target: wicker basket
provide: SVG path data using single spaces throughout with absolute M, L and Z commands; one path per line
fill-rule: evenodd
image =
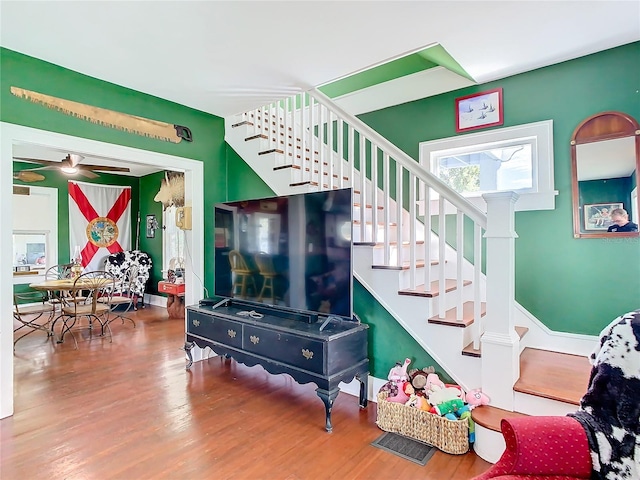
M 384 431 L 396 433 L 427 443 L 447 453 L 454 454 L 463 454 L 469 451 L 469 425 L 467 419 L 459 420 L 452 420 L 398 403 L 386 401 L 387 392 L 380 392 L 377 397 L 377 425 Z

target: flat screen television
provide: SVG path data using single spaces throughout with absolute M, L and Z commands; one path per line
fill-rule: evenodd
M 245 301 L 284 307 L 298 311 L 340 316 L 352 318 L 352 189 L 335 190 L 221 203 L 215 206 L 215 293 L 217 297 L 239 299 Z

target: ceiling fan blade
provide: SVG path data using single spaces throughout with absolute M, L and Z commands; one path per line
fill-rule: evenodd
M 78 169 L 77 175 L 78 174 L 85 177 L 85 178 L 94 179 L 99 177 L 99 175 L 90 170 L 86 169 Z
M 104 166 L 98 165 L 90 165 L 80 164 L 76 167 L 82 170 L 92 170 L 108 172 L 130 172 L 130 169 L 126 167 Z
M 78 166 L 78 164 L 85 158 L 81 155 L 77 154 L 69 154 L 65 157 L 64 161 L 68 162 L 68 165 L 73 168 Z
M 30 162 L 31 163 L 36 163 L 42 165 L 59 167 L 62 166 L 61 162 L 38 159 L 22 157 L 13 157 L 14 160 Z
M 41 181 L 45 179 L 45 176 L 41 174 L 33 172 L 32 170 L 22 170 L 24 171 L 15 172 L 13 178 L 28 183 Z

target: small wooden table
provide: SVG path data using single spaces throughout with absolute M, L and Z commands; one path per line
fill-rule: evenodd
M 185 319 L 185 303 L 184 305 L 185 288 L 185 284 L 177 284 L 164 281 L 160 281 L 158 284 L 158 291 L 163 294 L 167 295 L 167 303 L 166 308 L 170 319 Z

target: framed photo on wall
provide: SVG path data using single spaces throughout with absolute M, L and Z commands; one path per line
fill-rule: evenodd
M 503 93 L 502 88 L 496 89 L 460 97 L 455 100 L 456 132 L 461 132 L 494 126 L 503 125 L 504 121 L 503 108 Z
M 612 224 L 611 215 L 611 211 L 617 208 L 623 208 L 623 203 L 610 203 L 588 204 L 584 204 L 584 231 L 607 231 L 608 227 Z
M 158 223 L 156 217 L 156 215 L 147 215 L 146 218 L 146 238 L 155 238 L 155 231 L 159 228 Z

